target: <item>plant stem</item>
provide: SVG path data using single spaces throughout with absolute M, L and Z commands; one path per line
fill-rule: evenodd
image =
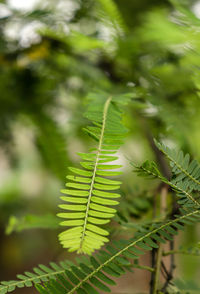
M 164 252 L 163 251 L 163 256 L 165 256 L 177 254 L 181 254 L 193 256 L 200 256 L 200 253 L 198 252 L 194 253 L 196 252 L 190 252 L 186 250 L 172 250 Z
M 150 285 L 150 294 L 153 294 L 153 290 L 155 278 L 155 269 L 153 273 L 152 271 Z M 156 269 L 155 268 L 155 259 L 156 255 L 155 257 L 156 250 L 154 247 L 151 254 L 151 260 L 152 258 L 151 264 L 152 268 Z
M 151 266 L 154 270 L 151 275 L 150 286 L 150 294 L 154 293 L 153 292 L 153 287 L 155 278 L 155 274 L 156 258 L 156 250 L 157 249 L 153 248 L 151 254 Z M 153 197 L 153 208 L 152 219 L 153 221 L 156 217 L 157 203 L 157 194 L 155 193 Z
M 145 135 L 154 154 L 157 162 L 160 167 L 162 174 L 169 180 L 171 176 L 171 172 L 167 163 L 162 153 L 157 147 L 155 144 L 151 130 L 145 120 L 141 120 L 141 126 Z M 161 196 L 160 211 L 161 215 L 165 215 L 166 205 L 166 200 L 167 192 L 169 188 L 170 187 L 162 184 L 161 184 L 158 189 L 161 190 Z M 157 277 L 156 276 L 156 272 L 152 272 L 151 276 L 150 287 L 150 294 L 156 293 L 154 289 L 155 289 L 155 282 L 156 278 L 160 279 L 159 278 L 160 268 L 160 264 L 159 267 L 159 272 L 157 273 Z M 153 248 L 151 257 L 152 259 L 151 267 L 157 269 L 158 261 L 158 259 L 156 263 L 156 253 L 157 249 Z M 153 209 L 153 219 L 155 218 L 156 214 L 156 196 L 154 196 Z M 161 244 L 158 251 L 159 254 L 159 249 L 161 249 L 160 250 L 162 254 Z M 160 263 L 161 263 L 162 255 L 159 262 Z M 157 260 L 159 256 L 157 253 Z
M 162 289 L 163 292 L 165 292 L 165 291 L 170 283 L 170 282 L 173 278 L 173 274 L 175 267 L 175 258 L 174 254 L 171 254 L 170 257 L 170 268 L 168 272 L 168 276 L 166 280 Z M 176 214 L 177 209 L 177 205 L 176 200 L 173 194 L 172 195 L 172 207 L 171 218 L 173 219 L 175 214 Z M 175 241 L 174 239 L 170 241 L 170 251 L 173 252 L 174 250 L 174 245 Z
M 167 288 L 169 284 L 173 277 L 173 272 L 175 268 L 174 261 L 174 254 L 171 254 L 170 257 L 170 269 L 168 273 L 168 276 L 162 289 L 162 290 L 164 293 Z M 170 244 L 170 248 L 172 252 L 174 247 L 174 242 L 171 241 Z
M 103 115 L 102 127 L 100 135 L 98 149 L 94 165 L 93 175 L 91 181 L 88 199 L 85 216 L 85 222 L 84 220 L 83 230 L 80 243 L 80 246 L 77 252 L 80 253 L 84 252 L 83 251 L 82 249 L 85 238 L 86 230 L 88 219 L 90 206 L 92 194 L 94 188 L 94 184 L 96 175 L 97 167 L 103 143 L 103 139 L 106 125 L 106 120 L 109 107 L 110 103 L 111 103 L 112 97 L 109 97 L 106 101 L 104 106 Z
M 154 272 L 155 270 L 155 269 L 148 266 L 138 265 L 134 265 L 134 269 L 135 268 L 143 270 L 147 270 L 151 272 Z
M 160 274 L 161 270 L 162 254 L 163 244 L 160 243 L 157 252 L 156 260 L 155 273 L 153 277 L 153 281 L 151 289 L 151 293 L 153 294 L 157 294 L 157 293 L 159 286 Z M 165 218 L 166 206 L 166 199 L 168 190 L 168 186 L 164 185 L 161 190 L 160 201 L 160 211 L 161 217 Z
M 162 244 L 160 244 L 157 252 L 157 258 L 155 271 L 155 275 L 153 287 L 153 294 L 156 294 L 157 292 L 157 290 L 159 286 L 160 271 L 161 267 L 162 253 Z

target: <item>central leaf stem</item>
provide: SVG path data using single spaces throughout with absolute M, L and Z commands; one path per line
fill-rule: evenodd
M 112 97 L 109 97 L 105 103 L 103 111 L 102 127 L 100 136 L 99 141 L 99 143 L 97 151 L 93 174 L 90 188 L 89 193 L 87 205 L 86 210 L 85 220 L 84 222 L 82 235 L 81 237 L 80 248 L 78 252 L 81 253 L 82 251 L 83 244 L 86 231 L 87 221 L 88 223 L 88 217 L 90 205 L 92 193 L 94 185 L 97 168 L 98 163 L 100 154 L 101 152 L 103 141 L 107 115 L 110 103 L 112 99 Z

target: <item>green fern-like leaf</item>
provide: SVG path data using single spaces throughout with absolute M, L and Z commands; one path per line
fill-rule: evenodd
M 146 161 L 140 166 L 135 166 L 134 164 L 134 169 L 137 173 L 140 176 L 158 179 L 160 180 L 171 187 L 176 193 L 179 199 L 178 198 L 178 203 L 182 206 L 186 208 L 187 207 L 191 207 L 196 208 L 200 207 L 200 203 L 188 192 L 188 185 L 186 182 L 180 181 L 179 182 L 171 181 L 167 180 L 166 178 L 162 176 L 155 162 Z
M 182 215 L 173 220 L 158 224 L 153 224 L 151 230 L 147 230 L 142 232 L 138 232 L 133 239 L 129 240 L 114 241 L 112 245 L 107 245 L 105 250 L 101 250 L 94 256 L 89 259 L 85 257 L 84 263 L 80 260 L 78 266 L 72 266 L 67 274 L 68 278 L 66 281 L 59 279 L 43 285 L 36 285 L 37 290 L 42 294 L 53 293 L 61 294 L 66 293 L 70 294 L 77 293 L 84 293 L 95 294 L 100 292 L 98 291 L 110 292 L 110 286 L 116 284 L 112 278 L 119 277 L 132 267 L 131 261 L 140 258 L 138 257 L 147 251 L 158 247 L 158 243 L 164 243 L 169 240 L 172 240 L 174 235 L 178 234 L 177 230 L 183 230 L 185 224 L 193 224 L 200 221 L 200 210 L 192 210 L 188 212 L 182 210 Z
M 158 168 L 155 162 L 153 161 L 146 160 L 141 166 L 136 166 L 135 164 L 131 163 L 133 165 L 134 169 L 134 171 L 139 175 L 137 176 L 152 178 L 152 179 L 157 178 L 161 180 L 166 183 L 168 183 L 168 180 L 164 177 L 163 177 Z
M 64 248 L 81 253 L 91 254 L 95 249 L 99 249 L 106 242 L 108 242 L 108 231 L 99 226 L 108 223 L 115 213 L 116 209 L 109 206 L 115 206 L 119 203 L 116 199 L 120 197 L 119 193 L 113 192 L 119 188 L 122 182 L 108 178 L 109 177 L 120 175 L 122 171 L 114 171 L 122 166 L 121 165 L 109 164 L 119 158 L 115 155 L 123 140 L 124 135 L 126 131 L 125 127 L 121 124 L 121 113 L 117 106 L 121 99 L 107 98 L 98 95 L 96 100 L 90 101 L 86 117 L 93 122 L 93 125 L 85 128 L 85 131 L 98 142 L 97 148 L 93 148 L 90 153 L 78 153 L 82 160 L 81 164 L 82 168 L 78 168 L 70 167 L 69 169 L 75 175 L 68 175 L 67 178 L 70 181 L 66 184 L 67 188 L 60 191 L 65 195 L 60 198 L 67 203 L 58 206 L 67 211 L 59 213 L 58 216 L 65 219 L 60 225 L 68 228 L 59 235 L 59 239 Z
M 183 155 L 185 154 L 181 151 L 177 151 L 169 148 L 163 144 L 159 143 L 155 141 L 156 145 L 160 151 L 162 151 L 170 161 L 170 165 L 172 168 L 172 172 L 174 176 L 172 182 L 176 185 L 180 183 L 186 187 L 184 189 L 190 192 L 194 190 L 200 191 L 200 167 L 199 163 L 195 160 L 190 161 L 190 156 L 189 154 Z
M 73 263 L 68 261 L 63 261 L 58 264 L 52 262 L 47 266 L 41 264 L 37 267 L 33 268 L 32 272 L 27 271 L 23 274 L 21 274 L 17 275 L 18 280 L 4 281 L 0 282 L 0 294 L 6 294 L 6 293 L 14 291 L 16 288 L 31 287 L 36 284 L 46 282 L 52 279 L 56 280 L 58 276 L 63 276 L 65 273 Z

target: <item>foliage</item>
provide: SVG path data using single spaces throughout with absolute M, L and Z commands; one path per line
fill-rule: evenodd
M 1 282 L 0 287 L 0 293 L 2 294 L 10 292 L 15 290 L 17 288 L 15 287 L 21 288 L 26 287 L 30 287 L 36 284 L 43 282 L 45 282 L 51 279 L 56 279 L 56 276 L 59 275 L 63 274 L 69 267 L 70 262 L 68 261 L 63 261 L 58 264 L 51 262 L 49 267 L 41 264 L 33 269 L 33 272 L 29 272 L 27 271 L 23 274 L 21 274 L 17 275 L 18 280 L 8 281 L 9 282 L 3 281 Z
M 118 193 L 114 193 L 111 191 L 119 189 L 120 181 L 112 180 L 104 177 L 116 176 L 122 173 L 119 171 L 110 171 L 120 168 L 121 165 L 108 164 L 118 159 L 118 157 L 114 155 L 121 144 L 126 130 L 121 124 L 121 114 L 117 107 L 114 103 L 119 103 L 121 102 L 111 97 L 106 100 L 104 96 L 97 96 L 90 104 L 85 116 L 93 122 L 93 126 L 89 126 L 83 130 L 98 142 L 97 148 L 93 149 L 91 153 L 78 153 L 82 160 L 81 165 L 86 170 L 70 167 L 70 171 L 79 176 L 66 176 L 69 180 L 73 181 L 66 184 L 67 188 L 60 191 L 71 196 L 62 196 L 61 199 L 70 204 L 60 204 L 59 207 L 69 212 L 59 213 L 58 216 L 68 220 L 61 222 L 61 226 L 74 227 L 63 232 L 59 235 L 59 239 L 64 248 L 69 248 L 70 252 L 77 250 L 78 253 L 84 253 L 91 254 L 95 249 L 99 249 L 108 239 L 104 236 L 108 236 L 108 232 L 97 225 L 109 223 L 109 219 L 113 217 L 116 210 L 107 206 L 117 205 L 119 202 L 113 199 L 121 197 Z
M 183 189 L 190 191 L 196 190 L 199 191 L 200 187 L 200 183 L 199 179 L 200 175 L 200 166 L 196 160 L 192 160 L 190 163 L 190 155 L 187 153 L 185 156 L 182 151 L 176 152 L 176 150 L 174 150 L 170 149 L 163 144 L 156 143 L 158 149 L 162 151 L 167 157 L 170 161 L 170 165 L 172 168 L 172 172 L 174 176 L 172 182 L 176 185 L 180 186 L 182 184 L 185 188 Z
M 67 287 L 64 289 L 60 288 L 59 280 L 58 283 L 50 283 L 45 284 L 46 291 L 41 286 L 36 286 L 40 293 L 50 293 L 56 289 L 59 293 L 63 293 L 67 290 L 69 291 L 66 293 L 75 293 L 76 291 L 81 293 L 82 292 L 77 290 L 80 289 L 87 293 L 94 293 L 95 290 L 86 281 L 90 281 L 95 287 L 107 292 L 110 289 L 102 281 L 109 284 L 113 284 L 104 276 L 105 272 L 114 277 L 119 276 L 125 272 L 126 267 L 130 268 L 131 264 L 127 259 L 134 259 L 139 257 L 137 255 L 144 254 L 144 250 L 150 250 L 153 248 L 158 248 L 156 241 L 164 243 L 168 240 L 172 240 L 172 235 L 177 234 L 177 229 L 183 229 L 182 224 L 188 223 L 188 220 L 192 225 L 192 222 L 199 221 L 200 215 L 199 209 L 185 214 L 182 216 L 172 221 L 167 222 L 156 227 L 153 227 L 145 233 L 138 233 L 133 240 L 123 240 L 114 243 L 115 247 L 106 247 L 104 251 L 100 251 L 95 257 L 97 257 L 97 261 L 93 256 L 91 259 L 91 264 L 88 270 L 88 272 L 84 265 L 80 265 L 81 271 L 78 275 L 78 279 L 71 279 L 74 285 L 71 289 Z M 93 270 L 90 269 L 91 265 L 93 266 Z M 87 275 L 83 278 L 81 277 Z M 101 282 L 100 280 L 96 278 L 100 278 Z M 99 264 L 99 260 L 101 261 Z M 72 272 L 73 275 L 73 269 Z
M 114 285 L 114 281 L 105 274 L 117 277 L 134 267 L 130 260 L 138 259 L 139 255 L 154 248 L 159 248 L 158 244 L 173 240 L 173 236 L 178 234 L 178 230 L 183 230 L 185 224 L 193 225 L 194 223 L 199 222 L 200 216 L 199 203 L 187 192 L 188 184 L 179 183 L 173 184 L 162 176 L 155 163 L 149 163 L 147 160 L 141 167 L 135 168 L 140 175 L 156 177 L 173 188 L 181 199 L 179 203 L 184 208 L 180 208 L 179 212 L 181 216 L 175 215 L 173 220 L 154 222 L 136 232 L 134 237 L 130 240 L 122 240 L 113 242 L 113 245 L 109 245 L 90 258 L 76 265 L 70 265 L 69 269 L 65 267 L 65 263 L 60 263 L 60 266 L 54 263 L 50 264 L 51 268 L 42 265 L 34 269 L 34 273 L 27 272 L 23 275 L 16 276 L 23 281 L 16 281 L 2 282 L 0 290 L 2 294 L 13 291 L 17 287 L 32 286 L 33 282 L 40 293 L 86 293 L 98 293 L 97 288 L 104 291 L 110 291 L 109 284 Z M 116 182 L 110 186 L 110 180 L 104 177 L 112 175 L 117 175 L 112 172 L 104 171 L 107 166 L 109 170 L 120 166 L 106 165 L 102 165 L 102 163 L 107 163 L 116 159 L 112 154 L 116 152 L 119 144 L 121 144 L 121 137 L 124 133 L 125 129 L 121 126 L 121 116 L 116 107 L 111 101 L 110 97 L 99 104 L 95 101 L 90 102 L 87 115 L 93 122 L 94 126 L 86 128 L 86 132 L 98 141 L 99 145 L 96 149 L 97 153 L 81 153 L 80 155 L 83 160 L 90 160 L 85 162 L 81 163 L 83 167 L 89 170 L 89 172 L 82 169 L 69 168 L 81 177 L 66 176 L 69 178 L 84 184 L 77 184 L 73 182 L 67 185 L 76 190 L 69 190 L 70 195 L 82 196 L 85 191 L 89 190 L 92 196 L 96 189 L 100 189 L 101 197 L 107 195 L 116 195 L 109 192 L 101 192 L 102 189 L 106 191 L 111 188 L 117 189 Z M 104 240 L 100 235 L 105 235 L 104 230 L 95 225 L 100 223 L 110 211 L 106 211 L 106 206 L 101 209 L 91 206 L 92 202 L 89 196 L 85 202 L 89 206 L 83 209 L 80 200 L 86 198 L 66 197 L 63 199 L 69 202 L 78 200 L 78 206 L 72 205 L 64 215 L 64 217 L 70 220 L 63 222 L 72 228 L 59 235 L 64 246 L 74 250 L 82 251 L 91 255 L 91 250 L 98 249 L 103 245 Z M 191 169 L 191 165 L 188 164 L 188 156 L 184 157 L 182 152 L 176 153 L 169 150 L 166 146 L 156 144 L 168 157 L 172 158 L 176 165 L 183 167 L 178 174 L 179 179 L 180 172 L 184 172 L 184 181 L 191 180 L 191 175 L 187 168 Z M 83 217 L 85 221 L 73 220 L 74 216 L 80 218 L 79 213 L 75 211 L 86 211 Z M 89 220 L 90 215 L 87 211 L 94 211 L 95 217 L 93 222 Z M 90 240 L 85 238 L 81 244 L 82 231 L 86 237 L 91 236 Z M 174 154 L 181 154 L 181 159 L 176 160 Z M 175 170 L 173 164 L 172 171 L 177 177 L 177 167 Z M 104 197 L 100 204 L 106 205 Z M 80 231 L 80 227 L 86 223 L 86 226 Z M 97 186 L 93 191 L 93 186 L 97 181 Z M 187 201 L 183 201 L 184 197 L 188 197 Z M 90 223 L 95 223 L 94 228 Z M 85 184 L 89 182 L 91 186 Z M 43 286 L 38 284 L 42 282 Z M 76 212 L 71 213 L 71 210 Z M 195 190 L 196 186 L 192 188 Z M 111 205 L 114 203 L 107 203 Z
M 14 216 L 10 216 L 6 229 L 6 234 L 8 234 L 8 235 L 15 231 L 18 232 L 20 232 L 24 230 L 31 229 L 39 228 L 43 228 L 47 229 L 48 228 L 53 229 L 58 228 L 59 225 L 57 217 L 53 215 L 49 214 L 40 216 L 34 215 L 27 215 L 23 217 L 19 218 L 17 218 Z
M 198 238 L 200 175 L 200 151 L 199 126 L 200 122 L 199 93 L 200 86 L 199 79 L 199 30 L 198 1 L 169 1 L 147 0 L 136 1 L 120 0 L 70 0 L 46 1 L 45 5 L 39 0 L 34 4 L 28 0 L 22 8 L 22 1 L 1 1 L 0 6 L 0 126 L 0 173 L 2 180 L 0 187 L 0 248 L 0 264 L 2 279 L 7 281 L 16 271 L 22 271 L 39 260 L 42 265 L 51 260 L 68 260 L 63 263 L 52 263 L 48 266 L 38 266 L 36 271 L 26 272 L 19 277 L 19 281 L 1 282 L 0 293 L 12 291 L 17 287 L 36 286 L 40 293 L 92 293 L 112 291 L 117 277 L 136 268 L 141 270 L 140 280 L 143 280 L 143 270 L 149 270 L 151 277 L 149 293 L 194 293 L 199 291 L 198 280 L 191 282 L 188 272 L 195 277 L 198 267 L 198 257 L 193 263 L 192 256 L 200 254 L 197 247 Z M 144 292 L 142 283 L 133 283 L 131 292 Z M 65 189 L 61 189 L 61 205 L 58 194 L 70 166 Z M 140 177 L 131 174 L 127 159 Z M 91 257 L 79 256 L 77 262 L 72 262 L 78 253 L 87 254 Z M 184 262 L 185 253 L 192 255 L 186 266 Z M 72 254 L 61 251 L 59 243 Z M 140 263 L 140 254 L 149 252 Z M 63 219 L 60 227 L 56 214 Z M 180 271 L 173 271 L 177 261 Z M 60 242 L 54 242 L 58 231 Z M 184 243 L 186 249 L 179 248 L 179 243 Z M 151 257 L 151 266 L 145 264 Z M 169 245 L 169 251 L 161 244 Z M 163 279 L 159 279 L 159 274 L 163 274 Z M 176 237 L 180 229 L 182 234 Z M 125 144 L 121 146 L 126 136 Z
M 93 287 L 87 283 L 89 281 L 96 287 L 104 291 L 109 290 L 108 286 L 103 283 L 114 285 L 114 281 L 106 276 L 105 273 L 106 273 L 114 277 L 118 277 L 125 272 L 126 266 L 128 270 L 133 266 L 128 259 L 137 259 L 139 254 L 144 254 L 144 251 L 159 247 L 156 242 L 166 243 L 167 240 L 171 240 L 173 235 L 177 235 L 177 230 L 184 230 L 183 225 L 189 223 L 190 225 L 200 220 L 200 214 L 199 210 L 192 210 L 173 220 L 157 225 L 154 224 L 151 228 L 152 229 L 145 232 L 138 232 L 132 240 L 122 240 L 114 242 L 114 247 L 108 245 L 105 250 L 101 251 L 95 256 L 97 260 L 92 256 L 86 263 L 80 263 L 78 267 L 73 265 L 68 269 L 69 265 L 66 266 L 65 262 L 61 262 L 60 266 L 50 262 L 51 268 L 41 265 L 37 268 L 34 268 L 34 272 L 38 275 L 29 272 L 25 272 L 25 275 L 20 275 L 16 276 L 23 281 L 19 281 L 2 282 L 1 284 L 0 293 L 5 293 L 13 291 L 17 285 L 17 287 L 32 286 L 32 283 L 37 283 L 36 287 L 40 293 L 48 293 L 54 291 L 61 293 L 72 293 L 84 291 L 84 289 L 89 293 L 96 293 Z M 45 288 L 38 285 L 39 281 L 44 282 L 57 278 L 57 281 L 52 281 L 49 283 L 45 283 Z M 63 272 L 66 276 L 62 276 Z M 100 282 L 97 278 L 101 280 Z

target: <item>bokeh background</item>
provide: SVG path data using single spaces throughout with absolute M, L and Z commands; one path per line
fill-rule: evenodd
M 157 184 L 137 177 L 132 171 L 129 161 L 140 163 L 147 159 L 155 159 L 163 172 L 167 172 L 155 149 L 153 138 L 161 140 L 171 147 L 180 148 L 200 160 L 200 1 L 152 0 L 81 0 L 9 0 L 0 2 L 0 280 L 14 279 L 16 274 L 32 268 L 39 263 L 47 263 L 65 258 L 74 259 L 74 254 L 70 255 L 63 251 L 57 241 L 58 223 L 56 216 L 60 195 L 59 190 L 64 187 L 68 166 L 79 164 L 76 152 L 86 151 L 94 144 L 82 131 L 82 127 L 89 123 L 83 116 L 87 94 L 96 91 L 104 91 L 112 94 L 119 93 L 128 94 L 132 99 L 125 111 L 124 121 L 129 130 L 125 145 L 121 150 L 120 159 L 124 166 L 124 171 L 121 203 L 111 231 L 112 238 L 117 238 L 120 234 L 126 238 L 133 234 L 139 221 L 151 219 L 152 214 L 151 207 Z M 113 293 L 148 293 L 149 274 L 137 270 L 134 276 L 127 275 L 118 281 L 118 286 L 113 289 Z M 177 271 L 182 279 L 196 279 L 198 292 L 199 259 L 195 257 L 177 257 L 178 267 Z M 177 241 L 177 246 L 198 243 L 198 228 L 189 229 Z M 19 289 L 15 293 L 35 293 L 34 289 Z M 148 256 L 141 261 L 148 265 L 150 261 Z M 131 227 L 125 225 L 126 220 L 134 222 Z

